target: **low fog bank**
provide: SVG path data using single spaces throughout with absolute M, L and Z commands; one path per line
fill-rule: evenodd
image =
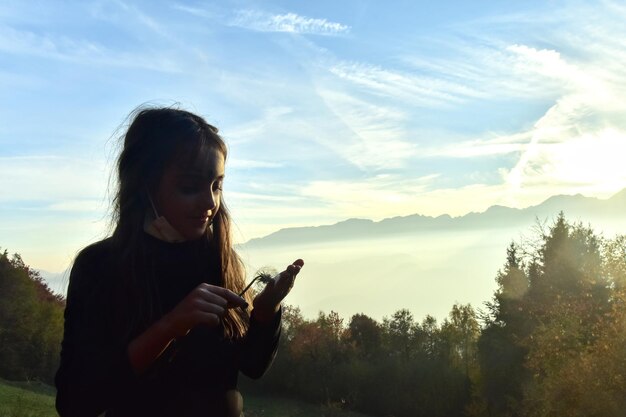
M 447 316 L 454 303 L 469 303 L 476 308 L 483 308 L 485 302 L 490 300 L 496 288 L 495 276 L 505 262 L 507 246 L 513 241 L 518 243 L 526 241 L 533 236 L 538 224 L 530 224 L 525 227 L 497 228 L 458 231 L 450 230 L 399 235 L 367 240 L 351 240 L 301 244 L 242 247 L 240 251 L 250 275 L 260 268 L 269 266 L 280 270 L 297 258 L 305 259 L 305 265 L 288 300 L 290 304 L 299 306 L 306 317 L 315 318 L 319 311 L 336 311 L 346 320 L 356 313 L 365 313 L 378 321 L 401 308 L 408 308 L 419 321 L 428 313 L 440 320 Z M 583 222 L 593 226 L 594 230 L 607 238 L 626 233 L 626 219 L 604 218 L 593 218 Z M 577 222 L 583 219 L 570 219 Z

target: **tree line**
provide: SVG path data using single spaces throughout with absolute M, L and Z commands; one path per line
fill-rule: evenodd
M 60 346 L 63 333 L 63 314 L 65 301 L 63 297 L 52 292 L 37 271 L 27 266 L 18 254 L 10 256 L 7 250 L 0 252 L 0 377 L 10 380 L 37 380 L 51 384 L 59 362 Z
M 334 312 L 322 313 L 314 320 L 304 318 L 297 307 L 284 307 L 284 326 L 279 353 L 272 368 L 262 380 L 244 384 L 245 390 L 273 395 L 285 395 L 328 405 L 329 415 L 336 408 L 347 408 L 377 416 L 559 417 L 564 416 L 622 417 L 626 408 L 626 236 L 604 239 L 587 226 L 569 223 L 561 213 L 550 227 L 538 225 L 531 238 L 523 244 L 512 243 L 506 250 L 506 261 L 496 277 L 497 289 L 491 301 L 479 311 L 468 305 L 454 305 L 446 319 L 439 323 L 431 315 L 417 321 L 408 310 L 402 309 L 379 322 L 364 314 L 356 314 L 346 321 Z
M 248 392 L 294 398 L 325 405 L 329 415 L 340 409 L 351 409 L 375 416 L 549 417 L 553 416 L 618 417 L 626 407 L 626 235 L 605 239 L 594 232 L 590 226 L 569 223 L 562 214 L 548 227 L 537 227 L 530 239 L 521 244 L 513 243 L 506 249 L 506 261 L 496 276 L 497 288 L 491 301 L 478 311 L 470 305 L 456 304 L 441 323 L 429 315 L 418 321 L 408 309 L 401 309 L 380 322 L 362 313 L 345 320 L 335 312 L 320 312 L 316 319 L 306 319 L 296 306 L 283 307 L 283 332 L 276 361 L 266 375 L 259 381 L 242 380 L 242 389 Z M 51 384 L 58 364 L 63 327 L 64 298 L 52 293 L 37 272 L 25 265 L 19 255 L 9 256 L 5 250 L 0 256 L 0 377 L 13 380 L 37 379 Z

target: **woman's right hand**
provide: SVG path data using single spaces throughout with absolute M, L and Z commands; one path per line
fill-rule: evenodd
M 205 325 L 209 327 L 214 327 L 220 324 L 221 319 L 229 308 L 242 307 L 247 309 L 247 302 L 235 293 L 222 287 L 203 283 L 195 288 L 172 310 L 164 316 L 168 328 L 173 338 L 184 336 L 193 328 L 198 325 Z

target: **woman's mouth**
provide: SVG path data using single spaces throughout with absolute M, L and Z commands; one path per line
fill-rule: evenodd
M 205 216 L 195 216 L 190 218 L 193 223 L 199 226 L 201 226 L 205 224 L 209 221 L 209 216 Z

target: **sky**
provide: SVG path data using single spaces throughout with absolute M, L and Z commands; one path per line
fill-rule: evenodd
M 606 199 L 626 186 L 626 100 L 626 4 L 618 1 L 393 1 L 355 0 L 303 2 L 269 1 L 47 1 L 29 2 L 5 0 L 0 7 L 0 247 L 21 255 L 33 267 L 53 272 L 65 271 L 80 248 L 107 235 L 113 167 L 128 114 L 139 105 L 176 105 L 200 114 L 217 126 L 230 147 L 224 194 L 236 223 L 236 240 L 242 242 L 286 227 L 330 224 L 353 217 L 375 219 L 414 214 L 458 216 L 497 204 L 525 208 L 557 194 L 577 194 Z

